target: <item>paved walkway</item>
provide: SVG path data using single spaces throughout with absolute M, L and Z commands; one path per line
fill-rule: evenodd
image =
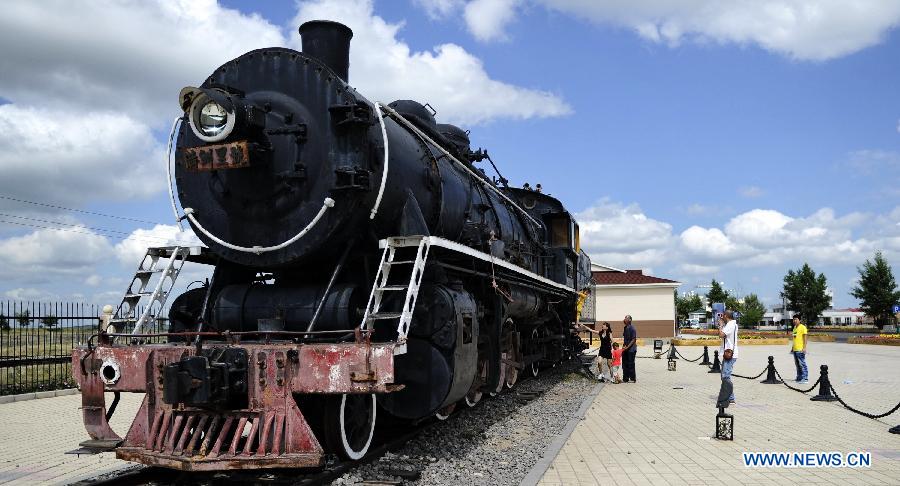
M 579 484 L 626 485 L 736 484 L 742 486 L 787 484 L 900 485 L 900 435 L 890 434 L 887 429 L 900 423 L 900 412 L 876 421 L 852 413 L 835 402 L 811 402 L 809 397 L 780 385 L 765 385 L 756 380 L 734 379 L 737 404 L 728 409 L 735 417 L 734 442 L 711 440 L 714 433 L 715 402 L 720 382 L 717 374 L 707 374 L 707 368 L 679 359 L 676 372 L 668 372 L 666 360 L 637 359 L 637 384 L 608 385 L 603 389 L 541 480 L 542 486 Z M 833 386 L 850 405 L 868 412 L 883 413 L 900 402 L 900 347 L 822 343 L 810 343 L 810 385 L 818 378 L 820 364 L 828 364 Z M 872 452 L 871 468 L 744 468 L 741 452 L 777 452 Z M 775 356 L 775 366 L 786 380 L 794 377 L 793 360 L 785 346 L 743 346 L 734 372 L 752 377 L 764 369 L 769 355 Z M 701 355 L 702 347 L 679 347 L 679 351 L 688 359 Z M 651 354 L 649 345 L 639 349 L 639 356 Z
M 878 422 L 853 414 L 836 403 L 809 402 L 808 397 L 779 385 L 763 385 L 757 381 L 734 379 L 738 403 L 729 410 L 735 415 L 735 442 L 721 442 L 709 438 L 713 433 L 715 409 L 713 403 L 719 384 L 718 377 L 697 364 L 679 360 L 677 372 L 666 372 L 666 360 L 638 359 L 638 383 L 605 386 L 542 480 L 543 485 L 708 484 L 728 483 L 749 486 L 757 484 L 900 484 L 900 436 L 887 433 L 889 427 L 900 424 L 900 411 Z M 0 483 L 69 483 L 130 466 L 110 453 L 80 457 L 64 454 L 86 439 L 79 410 L 80 394 L 0 405 Z M 900 347 L 812 343 L 810 379 L 817 379 L 819 364 L 829 363 L 833 386 L 853 406 L 872 412 L 884 412 L 900 400 L 900 376 L 896 372 L 900 359 Z M 741 451 L 808 451 L 871 452 L 873 465 L 866 469 L 746 469 L 741 462 Z M 767 355 L 775 355 L 776 365 L 785 377 L 793 375 L 793 363 L 784 346 L 743 346 L 735 372 L 753 377 L 765 367 Z M 140 395 L 124 394 L 112 422 L 113 428 L 124 435 L 139 405 Z M 702 347 L 681 347 L 681 354 L 690 358 L 700 355 Z M 650 346 L 643 346 L 638 355 L 650 355 Z
M 77 449 L 80 442 L 89 439 L 82 423 L 80 408 L 81 394 L 16 402 L 0 405 L 0 458 L 0 484 L 67 484 L 126 467 L 132 463 L 117 460 L 112 452 L 95 455 L 66 455 L 65 452 Z M 144 395 L 123 393 L 116 412 L 111 421 L 112 427 L 121 435 L 125 435 Z M 108 393 L 107 404 L 111 403 L 112 395 Z

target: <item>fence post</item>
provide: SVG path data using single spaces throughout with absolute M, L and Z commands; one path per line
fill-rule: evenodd
M 670 340 L 670 349 L 668 357 L 668 360 L 675 360 L 679 359 L 677 356 L 676 352 L 676 348 L 674 344 Z
M 710 373 L 720 373 L 721 371 L 721 366 L 718 354 L 718 350 L 714 350 L 714 360 L 711 369 L 707 372 Z
M 828 365 L 820 365 L 820 383 L 819 394 L 809 399 L 813 401 L 834 401 L 838 399 L 831 393 L 831 387 L 828 372 Z
M 761 381 L 761 383 L 766 384 L 780 384 L 780 382 L 776 376 L 776 370 L 774 364 L 774 357 L 769 355 L 768 360 L 767 371 L 767 375 L 765 380 Z
M 709 361 L 708 346 L 704 346 L 703 354 L 703 358 L 701 362 L 698 364 L 702 365 L 707 366 L 711 365 L 710 361 Z

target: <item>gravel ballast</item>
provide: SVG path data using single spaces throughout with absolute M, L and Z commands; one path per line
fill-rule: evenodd
M 596 381 L 580 373 L 580 363 L 575 360 L 541 372 L 537 378 L 521 380 L 514 388 L 494 397 L 485 396 L 477 406 L 456 411 L 448 420 L 427 426 L 423 432 L 399 448 L 338 478 L 331 484 L 344 485 L 373 483 L 380 480 L 403 480 L 403 484 L 440 485 L 518 485 L 544 454 L 547 447 L 566 427 L 588 395 L 596 392 Z

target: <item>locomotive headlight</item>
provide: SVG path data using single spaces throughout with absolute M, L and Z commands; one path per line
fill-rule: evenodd
M 229 115 L 223 107 L 214 101 L 209 101 L 200 108 L 199 115 L 199 119 L 197 126 L 202 133 L 207 136 L 213 137 L 221 133 L 225 128 L 227 124 Z
M 187 117 L 190 126 L 195 135 L 205 142 L 217 142 L 226 139 L 234 130 L 237 117 L 235 111 L 234 105 L 228 93 L 219 89 L 206 89 L 189 87 L 182 90 L 180 96 L 181 103 Z

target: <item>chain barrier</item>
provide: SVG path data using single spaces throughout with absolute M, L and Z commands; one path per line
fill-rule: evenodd
M 787 383 L 772 363 L 770 357 L 770 364 L 765 367 L 760 373 L 753 377 L 732 373 L 733 377 L 751 380 L 757 379 L 767 372 L 771 366 L 772 370 L 780 383 L 791 390 L 805 394 L 815 390 L 822 382 L 823 376 L 827 376 L 827 366 L 823 366 L 823 372 L 816 381 L 808 389 L 803 389 L 792 386 Z M 886 417 L 900 410 L 900 403 L 899 403 L 886 412 L 879 414 L 873 414 L 861 411 L 851 406 L 844 401 L 829 382 L 826 384 L 832 395 L 843 407 L 852 412 L 870 419 L 878 419 Z M 703 355 L 693 360 L 689 360 L 682 355 L 676 348 L 674 353 L 686 361 L 691 362 L 695 362 L 701 359 Z M 666 350 L 661 352 L 660 355 L 664 354 L 672 348 L 671 345 Z M 654 356 L 638 356 L 638 358 L 654 358 Z M 713 368 L 714 364 L 705 366 Z M 813 397 L 815 401 L 819 397 Z M 895 433 L 900 433 L 896 432 L 892 429 L 890 430 Z
M 753 377 L 750 377 L 734 373 L 732 373 L 733 378 L 734 377 L 741 378 L 750 380 L 754 380 L 757 379 L 763 375 L 768 370 L 768 366 L 762 370 L 759 374 Z
M 892 414 L 897 411 L 900 407 L 900 403 L 899 403 L 887 412 L 880 414 L 870 414 L 856 409 L 852 407 L 842 400 L 833 387 L 834 386 L 830 386 L 831 391 L 834 396 L 840 404 L 850 411 L 868 418 L 873 419 L 877 419 L 885 417 Z
M 652 355 L 654 356 L 636 356 L 636 358 L 643 359 L 656 359 L 656 354 Z M 667 349 L 660 352 L 659 355 L 662 356 L 662 355 L 668 353 L 671 348 L 671 343 L 670 345 Z
M 781 382 L 785 386 L 790 389 L 804 394 L 809 392 L 813 390 L 818 386 L 821 381 L 821 375 L 811 387 L 805 390 L 793 387 L 787 384 L 786 380 L 781 377 L 779 372 L 775 368 L 775 373 L 777 377 Z
M 690 360 L 686 358 L 676 349 L 675 352 L 680 358 L 688 362 L 696 362 L 703 358 L 703 354 L 701 354 L 698 358 Z

